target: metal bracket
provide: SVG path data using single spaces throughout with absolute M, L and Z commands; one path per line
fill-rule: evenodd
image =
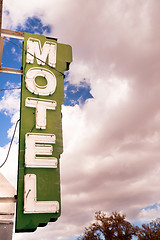
M 22 32 L 14 31 L 5 29 L 1 29 L 1 36 L 3 36 L 12 38 L 21 39 L 23 40 L 24 38 L 24 33 Z
M 24 72 L 20 69 L 8 68 L 4 67 L 0 67 L 0 72 L 9 73 L 16 74 L 18 74 L 22 75 L 23 73 Z

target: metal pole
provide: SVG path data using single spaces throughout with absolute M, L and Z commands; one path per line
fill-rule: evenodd
M 1 36 L 2 22 L 2 14 L 3 4 L 3 0 L 0 0 L 0 36 Z
M 2 59 L 3 49 L 4 39 L 5 38 L 1 37 L 2 21 L 2 17 L 3 5 L 3 0 L 0 0 L 0 69 L 1 67 Z
M 14 204 L 13 196 L 10 197 L 9 194 L 11 190 L 10 189 L 10 185 L 9 187 L 8 183 L 2 175 L 1 177 L 0 186 L 0 190 L 1 190 L 8 187 L 9 191 L 8 196 L 2 197 L 3 193 L 2 191 L 0 197 L 2 201 L 1 203 L 0 201 L 0 240 L 12 240 L 13 228 L 14 221 L 13 219 L 14 213 L 13 209 L 14 207 L 13 203 Z M 2 18 L 3 4 L 3 0 L 0 0 L 0 67 L 1 69 L 1 65 L 3 49 L 4 38 L 2 36 L 1 38 L 2 26 Z M 8 209 L 8 211 L 6 211 L 6 206 Z
M 8 218 L 10 218 L 10 216 L 11 212 L 9 210 L 9 213 L 5 213 L 3 212 L 4 208 L 4 203 L 2 203 L 2 205 L 0 204 L 0 238 L 2 240 L 12 240 L 13 228 L 13 220 Z M 2 18 L 3 4 L 3 0 L 0 0 L 0 69 L 1 67 L 2 59 L 3 49 L 3 45 L 4 39 L 5 38 L 1 37 L 2 27 Z M 1 188 L 2 190 L 4 186 L 7 188 L 7 183 L 3 177 L 2 176 L 1 183 L 0 189 Z M 6 197 L 9 202 L 5 204 L 10 204 L 10 199 L 9 195 L 7 196 Z M 8 209 L 9 207 L 11 205 L 8 205 Z M 3 198 L 1 195 L 0 198 L 1 196 L 3 200 Z M 2 180 L 4 180 L 4 182 L 3 182 Z M 6 201 L 1 201 L 4 202 Z M 2 184 L 4 183 L 4 185 Z

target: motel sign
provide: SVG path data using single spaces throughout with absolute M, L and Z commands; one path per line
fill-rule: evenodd
M 23 71 L 21 89 L 20 131 L 19 150 L 18 183 L 16 219 L 16 232 L 33 231 L 39 226 L 45 226 L 49 221 L 53 222 L 57 220 L 61 213 L 60 184 L 60 156 L 63 152 L 62 137 L 62 123 L 61 106 L 64 101 L 64 71 L 69 70 L 69 65 L 72 60 L 72 48 L 68 45 L 58 43 L 55 39 L 45 37 L 41 35 L 32 34 L 28 33 L 24 33 L 24 38 L 22 64 Z

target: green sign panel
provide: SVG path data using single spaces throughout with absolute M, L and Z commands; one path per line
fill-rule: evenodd
M 62 136 L 61 106 L 64 101 L 64 71 L 69 70 L 69 65 L 72 60 L 72 50 L 69 45 L 61 44 L 54 39 L 35 34 L 25 33 L 24 39 L 22 64 L 23 66 L 23 72 L 21 88 L 21 104 L 19 154 L 18 179 L 17 204 L 16 223 L 16 232 L 33 231 L 39 226 L 44 226 L 50 221 L 56 221 L 61 213 L 60 184 L 60 164 L 59 166 L 60 155 L 63 151 Z

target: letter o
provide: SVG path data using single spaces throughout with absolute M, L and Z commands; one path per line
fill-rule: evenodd
M 53 94 L 55 91 L 57 83 L 56 82 L 56 78 L 54 74 L 49 70 L 45 68 L 42 68 L 35 67 L 31 68 L 27 71 L 25 80 L 26 86 L 27 89 L 31 92 L 35 94 L 45 96 Z M 36 77 L 38 77 L 39 76 L 43 77 L 47 80 L 47 84 L 44 86 L 39 86 L 35 81 Z

